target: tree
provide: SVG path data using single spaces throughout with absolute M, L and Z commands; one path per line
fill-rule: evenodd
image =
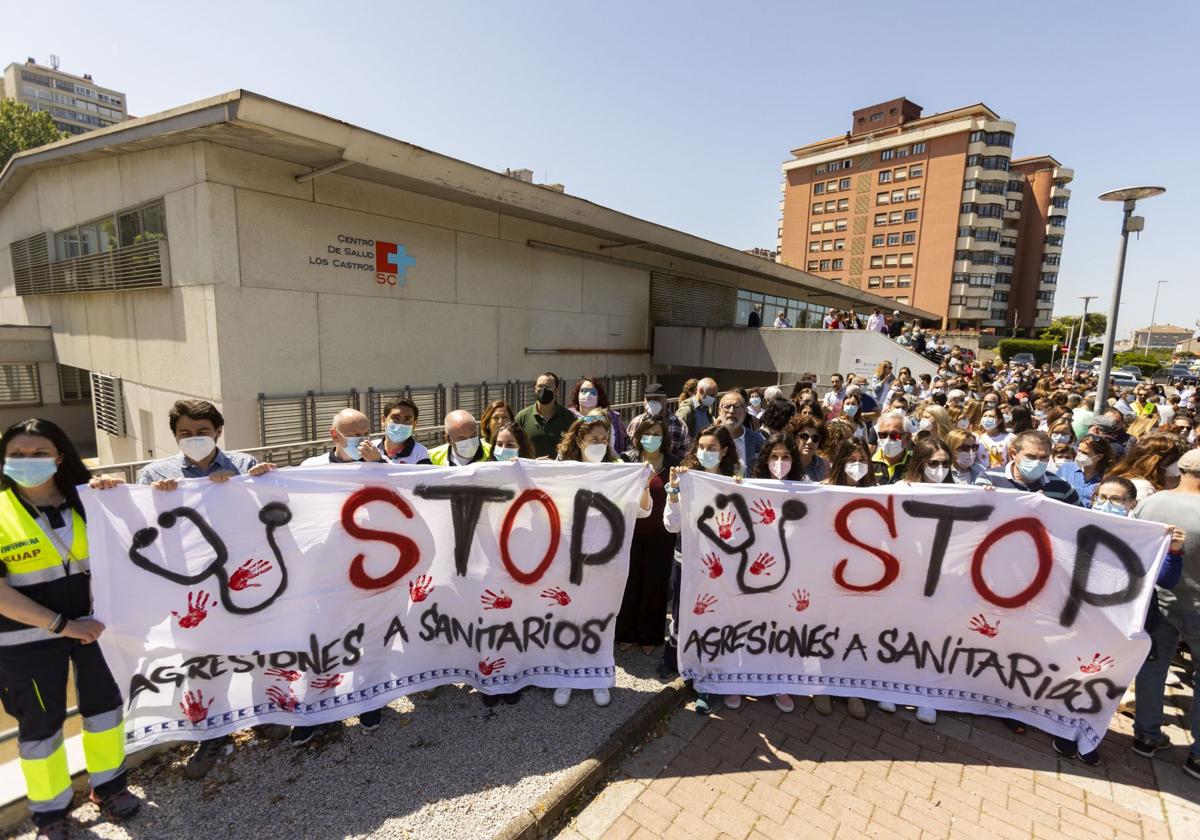
M 1073 344 L 1079 341 L 1079 330 L 1080 316 L 1059 316 L 1053 320 L 1050 326 L 1039 331 L 1039 338 L 1050 339 L 1065 343 L 1074 330 Z M 1088 313 L 1087 318 L 1087 334 L 1094 337 L 1104 335 L 1107 325 L 1107 317 L 1101 313 Z
M 16 152 L 33 148 L 65 138 L 68 134 L 61 131 L 55 126 L 49 113 L 32 109 L 26 104 L 6 99 L 0 99 L 0 170 Z

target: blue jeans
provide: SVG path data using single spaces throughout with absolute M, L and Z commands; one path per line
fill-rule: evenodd
M 1195 656 L 1200 656 L 1200 612 L 1173 607 L 1162 611 L 1162 616 L 1151 636 L 1153 647 L 1151 657 L 1142 666 L 1136 677 L 1135 735 L 1141 738 L 1155 739 L 1161 734 L 1166 676 L 1180 639 L 1187 643 Z M 1193 702 L 1191 708 L 1192 755 L 1200 758 L 1200 702 Z

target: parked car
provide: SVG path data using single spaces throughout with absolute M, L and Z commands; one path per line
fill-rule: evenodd
M 1115 370 L 1110 373 L 1109 377 L 1110 383 L 1123 388 L 1132 388 L 1141 383 L 1141 379 L 1124 370 Z
M 1125 365 L 1117 369 L 1128 373 L 1138 379 L 1142 379 L 1144 375 L 1140 367 L 1132 365 Z
M 1034 355 L 1030 353 L 1019 353 L 1010 358 L 1010 364 L 1036 366 L 1036 361 Z
M 1169 384 L 1173 382 L 1178 382 L 1191 385 L 1200 384 L 1200 375 L 1181 365 L 1158 369 L 1151 377 L 1151 382 L 1155 384 Z

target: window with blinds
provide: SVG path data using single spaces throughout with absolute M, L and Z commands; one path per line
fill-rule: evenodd
M 93 399 L 93 409 L 96 428 L 116 437 L 123 437 L 127 436 L 126 413 L 123 391 L 123 383 L 121 378 L 98 372 L 92 372 L 90 385 Z
M 38 406 L 42 404 L 41 385 L 37 363 L 26 364 L 0 364 L 0 404 L 7 407 L 28 406 Z
M 65 403 L 73 403 L 89 401 L 91 397 L 90 373 L 86 370 L 66 365 L 58 364 L 57 369 L 60 386 L 60 402 Z

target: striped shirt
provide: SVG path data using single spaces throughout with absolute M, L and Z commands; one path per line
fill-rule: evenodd
M 1011 474 L 1015 469 L 1015 463 L 1006 468 L 990 469 L 985 476 L 998 489 L 1007 489 L 1042 493 L 1049 498 L 1069 504 L 1082 507 L 1082 502 L 1074 487 L 1066 480 L 1051 472 L 1047 472 L 1036 482 L 1017 481 Z

